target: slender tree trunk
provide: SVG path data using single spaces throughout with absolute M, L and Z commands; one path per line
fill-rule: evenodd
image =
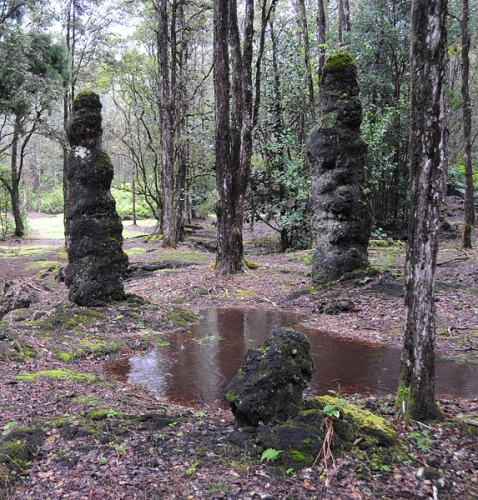
M 405 304 L 404 340 L 397 403 L 397 411 L 403 411 L 404 419 L 427 420 L 441 417 L 441 412 L 435 400 L 434 390 L 435 386 L 435 304 L 434 300 L 436 263 L 440 214 L 446 171 L 446 144 L 444 94 L 446 31 L 446 14 L 447 0 L 413 0 L 411 23 L 411 116 L 410 151 L 412 190 L 411 209 L 405 271 L 405 283 L 406 287 Z
M 321 78 L 323 67 L 325 66 L 326 46 L 326 38 L 327 28 L 326 13 L 325 9 L 324 0 L 318 0 L 317 22 L 318 26 L 318 42 L 319 48 L 318 67 L 318 71 L 319 79 Z
M 461 55 L 462 59 L 461 70 L 462 82 L 461 86 L 462 102 L 463 128 L 465 174 L 466 183 L 465 186 L 465 200 L 464 204 L 465 218 L 462 236 L 462 247 L 468 249 L 472 249 L 471 232 L 475 222 L 474 194 L 473 179 L 472 152 L 472 141 L 471 134 L 472 120 L 469 90 L 469 70 L 470 64 L 469 60 L 470 38 L 468 27 L 469 21 L 469 4 L 468 0 L 462 0 L 462 18 L 461 25 L 462 47 Z
M 133 172 L 132 187 L 132 204 L 133 222 L 133 226 L 137 226 L 137 222 L 136 205 L 136 190 L 135 179 L 135 175 Z
M 176 191 L 175 195 L 176 199 L 176 213 L 175 217 L 176 229 L 176 240 L 180 241 L 184 239 L 184 228 L 186 213 L 186 200 L 185 193 L 187 173 L 187 162 L 186 125 L 187 121 L 186 86 L 187 67 L 189 56 L 187 33 L 187 28 L 184 17 L 184 2 L 180 2 L 177 8 L 177 18 L 181 33 L 179 42 L 175 41 L 174 47 L 178 54 L 176 58 L 176 70 L 178 74 L 178 81 L 175 85 L 175 98 L 177 114 L 175 121 L 176 125 L 177 149 L 177 164 Z
M 343 23 L 344 31 L 349 33 L 351 31 L 350 14 L 350 7 L 349 0 L 343 0 Z
M 172 155 L 173 140 L 172 133 L 172 121 L 170 91 L 169 72 L 168 41 L 168 33 L 169 29 L 167 8 L 168 4 L 167 0 L 158 0 L 157 6 L 158 12 L 158 26 L 157 41 L 158 63 L 159 95 L 161 134 L 162 172 L 162 185 L 163 199 L 162 222 L 163 246 L 167 247 L 176 246 L 176 232 L 174 202 L 174 177 Z
M 15 226 L 14 235 L 17 237 L 22 237 L 25 233 L 25 228 L 21 211 L 20 196 L 20 188 L 19 190 L 21 175 L 21 152 L 19 157 L 19 148 L 21 123 L 21 119 L 18 114 L 15 119 L 12 143 L 11 148 L 11 187 L 10 191 L 12 207 L 12 212 L 14 219 Z
M 344 0 L 338 0 L 338 15 L 339 19 L 338 30 L 338 41 L 339 45 L 344 45 Z
M 37 185 L 37 205 L 36 210 L 40 215 L 42 208 L 42 170 L 41 166 L 39 149 L 37 144 L 34 149 L 35 155 L 35 172 L 37 177 L 36 181 Z
M 216 115 L 216 183 L 219 200 L 217 206 L 217 243 L 216 268 L 220 274 L 230 274 L 240 270 L 243 265 L 243 247 L 242 232 L 244 212 L 245 194 L 249 176 L 252 151 L 252 132 L 253 124 L 252 101 L 252 49 L 254 6 L 253 0 L 245 0 L 245 20 L 243 52 L 241 48 L 237 17 L 237 4 L 235 0 L 215 0 L 214 7 L 214 80 Z M 228 39 L 231 45 L 232 65 L 232 105 L 230 110 L 229 94 L 230 92 Z
M 302 34 L 304 50 L 304 59 L 306 70 L 309 99 L 309 107 L 313 123 L 316 121 L 315 106 L 315 99 L 311 65 L 309 36 L 306 9 L 304 0 L 297 0 L 297 7 L 299 20 L 299 24 Z
M 230 91 L 229 72 L 228 33 L 228 0 L 214 0 L 214 33 L 213 46 L 214 70 L 215 118 L 215 154 L 216 182 L 218 198 L 217 207 L 217 246 L 216 266 L 225 266 L 227 257 L 232 253 L 230 238 L 232 222 L 232 206 L 231 198 L 232 174 L 230 169 L 231 145 L 230 115 L 229 96 Z
M 71 79 L 65 89 L 63 99 L 63 124 L 65 131 L 71 112 L 72 102 L 74 98 L 76 76 L 75 67 L 75 49 L 76 27 L 76 11 L 75 0 L 68 0 L 68 10 L 66 18 L 66 44 L 68 51 L 70 63 L 70 75 Z M 65 207 L 69 198 L 68 173 L 68 167 L 69 145 L 65 135 L 63 139 L 62 147 L 63 157 L 63 197 Z M 65 217 L 64 224 L 65 226 Z
M 247 0 L 246 5 L 244 24 L 243 54 L 242 69 L 243 91 L 242 95 L 243 105 L 243 119 L 241 135 L 242 137 L 242 145 L 240 161 L 240 170 L 238 174 L 238 183 L 239 189 L 236 214 L 236 226 L 241 227 L 241 243 L 242 241 L 242 230 L 244 218 L 245 196 L 250 176 L 253 144 L 252 137 L 252 133 L 254 125 L 253 120 L 253 83 L 252 72 L 254 17 L 254 4 L 253 0 Z

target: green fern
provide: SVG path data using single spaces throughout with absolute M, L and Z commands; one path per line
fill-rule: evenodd
M 283 451 L 284 450 L 278 450 L 271 448 L 267 448 L 262 454 L 260 461 L 261 463 L 265 460 L 269 461 L 267 462 L 272 462 L 276 460 Z

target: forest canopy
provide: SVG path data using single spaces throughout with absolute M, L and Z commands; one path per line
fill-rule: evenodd
M 213 3 L 175 0 L 137 3 L 81 0 L 64 1 L 47 9 L 32 0 L 3 2 L 0 30 L 0 224 L 2 234 L 21 233 L 26 212 L 59 213 L 63 211 L 62 182 L 67 145 L 63 131 L 76 93 L 87 88 L 100 92 L 104 108 L 104 146 L 112 156 L 115 167 L 114 192 L 123 218 L 154 217 L 163 230 L 181 240 L 184 223 L 192 218 L 216 215 L 215 101 L 213 71 Z M 409 46 L 411 0 L 347 0 L 286 2 L 262 0 L 254 5 L 251 70 L 252 94 L 252 144 L 250 173 L 245 196 L 245 220 L 252 226 L 260 219 L 276 229 L 281 250 L 308 248 L 311 242 L 307 209 L 310 177 L 304 156 L 304 142 L 317 120 L 319 79 L 326 57 L 339 51 L 350 53 L 358 65 L 358 76 L 364 112 L 362 134 L 368 146 L 364 188 L 372 205 L 374 217 L 373 238 L 405 235 L 410 203 L 409 159 L 408 155 L 410 95 Z M 448 8 L 448 62 L 445 88 L 449 137 L 448 164 L 448 191 L 464 197 L 467 187 L 467 159 L 475 156 L 476 125 L 471 115 L 471 150 L 465 151 L 463 118 L 463 27 L 461 2 L 451 1 Z M 474 43 L 469 44 L 469 99 L 471 111 L 477 99 Z M 238 40 L 244 49 L 245 2 L 238 2 Z M 476 6 L 473 0 L 467 25 L 471 41 L 477 37 Z M 471 183 L 478 181 L 477 169 L 471 169 Z

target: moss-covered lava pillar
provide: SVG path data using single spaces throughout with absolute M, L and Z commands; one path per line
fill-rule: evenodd
M 87 306 L 99 306 L 115 300 L 121 300 L 125 297 L 122 279 L 126 272 L 129 260 L 122 248 L 122 222 L 116 211 L 115 201 L 109 189 L 114 175 L 112 162 L 107 152 L 101 148 L 102 126 L 101 110 L 102 106 L 98 95 L 93 92 L 82 92 L 74 99 L 72 116 L 67 126 L 67 134 L 71 149 L 68 159 L 68 165 L 65 202 L 65 220 L 66 246 L 69 263 L 65 271 L 65 281 L 69 289 L 69 299 L 77 304 Z
M 346 273 L 368 267 L 368 245 L 372 224 L 372 214 L 370 205 L 362 188 L 367 150 L 367 146 L 360 133 L 360 127 L 362 120 L 362 106 L 359 96 L 359 88 L 357 80 L 357 64 L 347 52 L 341 52 L 330 57 L 324 67 L 320 84 L 320 105 L 321 117 L 317 125 L 312 131 L 307 142 L 307 156 L 312 178 L 309 208 L 311 216 L 312 226 L 316 232 L 316 250 L 313 258 L 312 275 L 313 281 L 320 284 L 336 280 Z

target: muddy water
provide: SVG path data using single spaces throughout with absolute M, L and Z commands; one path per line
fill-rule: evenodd
M 234 377 L 242 363 L 247 349 L 259 346 L 274 329 L 282 327 L 293 327 L 308 334 L 312 347 L 312 352 L 317 370 L 306 395 L 319 395 L 340 388 L 341 393 L 355 393 L 381 395 L 396 392 L 399 369 L 400 349 L 366 343 L 336 337 L 327 332 L 311 330 L 300 326 L 301 317 L 289 313 L 258 309 L 209 309 L 204 311 L 200 322 L 187 333 L 178 333 L 169 338 L 170 345 L 159 347 L 146 355 L 127 358 L 109 364 L 106 370 L 133 383 L 139 383 L 162 398 L 186 405 L 201 404 L 211 404 L 226 407 L 223 396 L 226 385 Z M 439 358 L 436 364 L 436 386 L 438 397 L 478 397 L 478 365 L 458 364 Z

